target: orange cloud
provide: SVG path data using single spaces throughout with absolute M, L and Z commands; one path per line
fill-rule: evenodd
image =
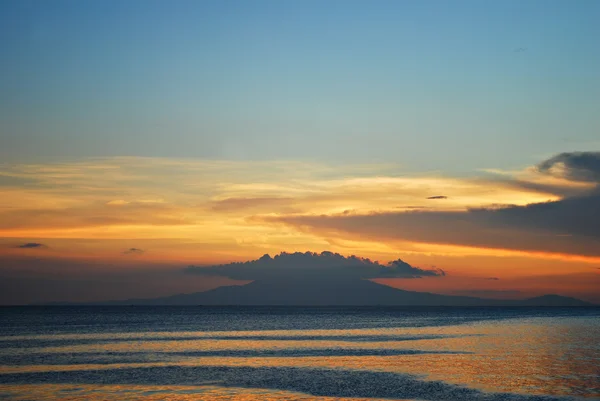
M 325 250 L 359 254 L 388 261 L 401 252 L 415 256 L 433 254 L 441 258 L 480 254 L 509 257 L 519 254 L 543 259 L 597 258 L 594 239 L 546 232 L 536 233 L 517 227 L 488 229 L 478 219 L 462 218 L 478 214 L 469 208 L 488 208 L 495 204 L 524 205 L 549 201 L 560 201 L 565 193 L 580 194 L 595 185 L 546 174 L 535 168 L 493 175 L 476 178 L 445 177 L 438 174 L 405 174 L 395 165 L 334 166 L 294 162 L 243 162 L 142 158 L 104 158 L 43 165 L 4 165 L 3 177 L 13 177 L 0 185 L 0 237 L 14 242 L 36 241 L 51 244 L 52 250 L 66 257 L 120 253 L 134 238 L 146 250 L 144 241 L 153 242 L 154 251 L 139 257 L 166 260 L 230 261 L 247 259 L 267 252 Z M 93 249 L 62 246 L 54 248 L 56 241 L 82 242 L 95 240 Z M 440 194 L 448 198 L 439 202 L 426 199 Z

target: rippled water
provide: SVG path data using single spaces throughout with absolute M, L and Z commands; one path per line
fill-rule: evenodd
M 0 398 L 23 400 L 132 400 L 137 399 L 268 400 L 342 399 L 511 400 L 579 398 L 600 398 L 600 308 L 289 308 L 146 307 L 27 307 L 23 308 L 0 308 Z

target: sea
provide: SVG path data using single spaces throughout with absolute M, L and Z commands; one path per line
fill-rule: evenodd
M 600 399 L 600 308 L 506 307 L 491 308 L 399 307 L 234 307 L 70 306 L 34 307 L 0 307 L 0 399 L 15 400 L 336 400 L 539 400 Z

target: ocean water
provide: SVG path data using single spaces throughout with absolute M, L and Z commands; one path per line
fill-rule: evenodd
M 404 400 L 504 400 L 600 399 L 600 308 L 407 308 L 201 307 L 0 307 L 0 399 L 29 400 L 304 400 L 312 399 L 335 400 L 397 399 Z

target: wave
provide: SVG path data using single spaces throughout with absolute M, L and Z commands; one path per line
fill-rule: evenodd
M 318 396 L 344 397 L 381 398 L 385 399 L 414 398 L 425 400 L 446 400 L 461 401 L 474 400 L 497 401 L 541 401 L 568 400 L 574 398 L 487 392 L 438 381 L 424 381 L 415 376 L 388 372 L 336 370 L 303 368 L 243 367 L 218 366 L 198 367 L 168 366 L 162 367 L 124 368 L 109 370 L 84 370 L 74 371 L 18 373 L 0 375 L 0 384 L 28 384 L 32 383 L 57 384 L 92 384 L 96 383 L 128 385 L 204 385 L 209 383 L 221 387 L 233 387 L 270 389 L 292 391 Z

